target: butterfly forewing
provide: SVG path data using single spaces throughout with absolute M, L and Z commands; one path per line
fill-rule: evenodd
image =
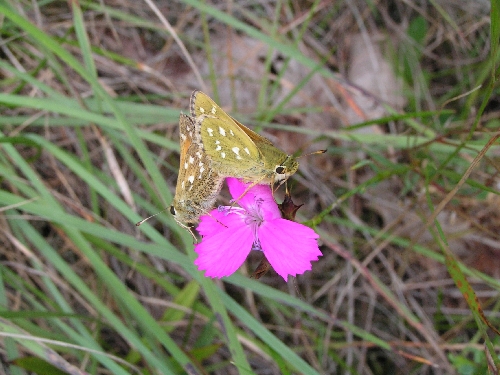
M 234 119 L 218 106 L 210 97 L 199 91 L 194 91 L 191 97 L 190 110 L 192 116 L 196 118 L 197 132 L 200 137 L 195 136 L 195 142 L 199 141 L 204 150 L 221 176 L 241 178 L 245 181 L 260 184 L 273 183 L 287 178 L 297 170 L 298 166 L 296 159 L 277 148 L 266 138 L 261 136 Z
M 181 113 L 179 125 L 180 137 L 180 161 L 178 177 L 175 194 L 171 211 L 177 221 L 181 223 L 192 223 L 197 221 L 200 216 L 208 212 L 212 207 L 221 188 L 224 177 L 220 176 L 213 168 L 210 158 L 203 151 L 203 149 L 199 143 L 194 141 L 196 133 L 194 119 Z
M 268 139 L 253 131 L 235 119 L 230 116 L 229 116 L 238 126 L 238 127 L 246 133 L 256 145 L 258 147 L 259 143 L 262 144 L 267 144 L 272 145 L 272 142 Z
M 191 94 L 190 108 L 191 116 L 195 117 L 199 116 L 203 114 L 211 113 L 223 121 L 228 122 L 232 121 L 254 142 L 260 142 L 270 144 L 272 145 L 272 142 L 268 139 L 253 131 L 229 115 L 216 104 L 209 96 L 198 90 L 196 90 Z
M 248 134 L 251 130 L 247 128 L 244 130 L 210 98 L 205 94 L 199 91 L 195 91 L 191 97 L 191 114 L 195 116 L 198 127 L 200 139 L 205 152 L 210 158 L 215 166 L 221 174 L 234 177 L 244 177 L 245 171 L 252 171 L 262 169 L 264 165 L 264 161 L 259 150 Z M 240 170 L 243 174 L 239 174 Z

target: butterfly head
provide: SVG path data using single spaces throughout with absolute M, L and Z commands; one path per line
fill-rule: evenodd
M 196 213 L 192 211 L 189 207 L 184 207 L 183 202 L 179 202 L 175 197 L 169 210 L 173 217 L 176 222 L 183 227 L 185 227 L 187 223 L 191 223 L 196 221 L 197 217 L 196 218 Z
M 288 154 L 286 158 L 280 165 L 276 165 L 274 169 L 274 182 L 278 182 L 281 181 L 286 180 L 298 170 L 299 163 L 297 162 L 296 158 Z
M 180 210 L 175 209 L 175 205 L 179 203 L 174 200 L 169 210 L 177 224 L 188 231 L 191 235 L 193 239 L 193 243 L 197 243 L 197 239 L 193 232 L 191 226 L 190 228 L 189 223 L 193 222 L 196 218 L 197 217 L 193 217 L 193 215 L 188 212 L 184 213 Z
M 172 206 L 171 204 L 170 208 L 170 212 L 173 216 L 176 221 L 178 220 L 177 217 L 177 212 L 173 204 Z

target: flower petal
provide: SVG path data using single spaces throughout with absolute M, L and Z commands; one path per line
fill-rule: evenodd
M 215 277 L 219 278 L 230 275 L 236 271 L 243 263 L 251 250 L 254 239 L 251 229 L 240 220 L 240 225 L 235 227 L 225 228 L 210 236 L 203 238 L 201 243 L 195 245 L 195 252 L 198 253 L 198 257 L 193 263 L 198 266 L 198 270 L 206 270 L 205 277 Z
M 311 262 L 317 260 L 322 254 L 318 246 L 317 241 L 318 235 L 311 229 L 301 224 L 283 219 L 275 219 L 264 223 L 259 229 L 259 238 L 262 249 L 267 259 L 277 273 L 287 281 L 287 275 L 295 276 L 311 269 Z
M 237 202 L 239 205 L 248 211 L 252 211 L 258 203 L 263 212 L 266 219 L 274 219 L 282 216 L 281 215 L 273 196 L 270 185 L 266 184 L 262 185 L 257 184 L 245 193 L 246 190 L 250 184 L 246 184 L 235 178 L 227 178 L 226 181 L 233 199 L 241 198 Z M 244 192 L 246 195 L 241 196 Z
M 241 225 L 241 223 L 244 219 L 240 215 L 236 214 L 244 211 L 240 208 L 236 207 L 230 207 L 222 206 L 222 211 L 216 209 L 211 211 L 208 215 L 204 215 L 200 217 L 200 222 L 196 229 L 203 237 L 210 236 L 219 232 L 227 228 L 236 227 Z

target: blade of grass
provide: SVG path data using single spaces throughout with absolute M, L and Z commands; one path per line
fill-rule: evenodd
M 91 85 L 95 94 L 109 106 L 119 125 L 125 132 L 134 149 L 138 154 L 146 169 L 153 181 L 159 194 L 167 201 L 171 201 L 171 195 L 167 186 L 158 169 L 152 159 L 150 154 L 138 135 L 136 131 L 116 105 L 113 100 L 102 87 L 92 74 L 89 73 L 71 54 L 49 37 L 45 33 L 23 18 L 9 9 L 0 4 L 0 13 L 2 13 L 22 29 L 32 38 L 46 48 L 50 50 Z

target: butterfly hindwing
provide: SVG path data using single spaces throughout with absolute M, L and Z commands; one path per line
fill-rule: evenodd
M 213 167 L 210 159 L 203 153 L 203 149 L 198 143 L 194 141 L 195 133 L 195 120 L 191 117 L 181 114 L 179 123 L 180 141 L 180 159 L 179 172 L 174 199 L 172 204 L 174 217 L 177 221 L 184 223 L 192 223 L 197 221 L 200 216 L 208 212 L 212 207 L 223 183 L 224 177 L 220 176 Z

